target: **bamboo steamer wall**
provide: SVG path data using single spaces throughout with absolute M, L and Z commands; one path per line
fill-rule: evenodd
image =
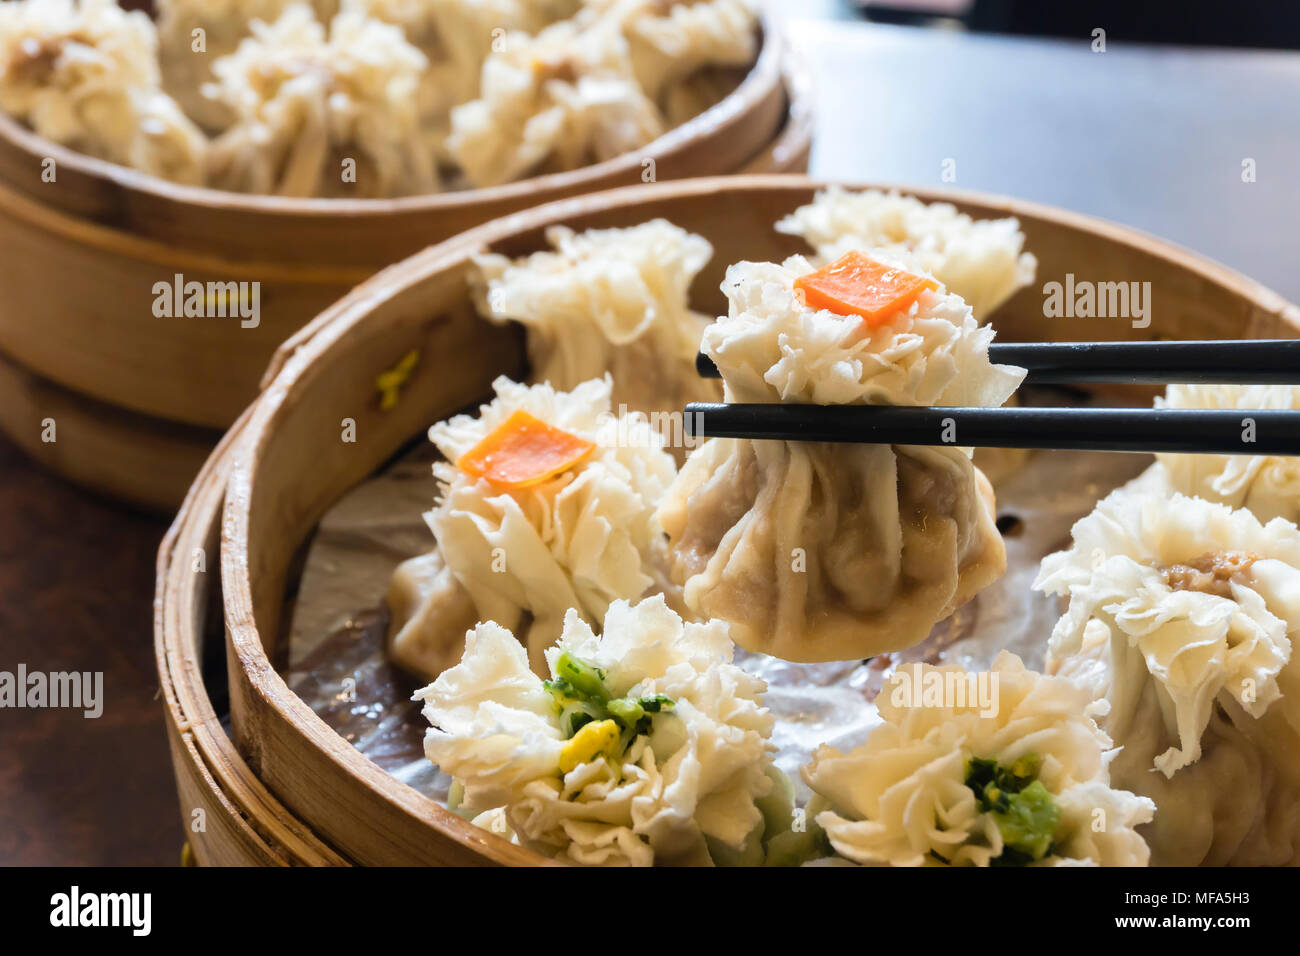
M 718 285 L 725 265 L 742 258 L 775 259 L 800 250 L 800 241 L 773 232 L 772 222 L 810 199 L 817 185 L 802 177 L 765 176 L 657 184 L 564 201 L 501 220 L 414 256 L 367 281 L 280 349 L 267 374 L 267 389 L 225 444 L 178 519 L 174 551 L 221 528 L 221 569 L 234 742 L 210 732 L 205 738 L 208 765 L 237 766 L 257 779 L 256 792 L 245 797 L 245 813 L 269 812 L 282 829 L 306 828 L 321 863 L 326 847 L 346 861 L 365 864 L 538 863 L 545 861 L 465 822 L 379 770 L 324 724 L 285 684 L 270 662 L 285 630 L 285 598 L 302 547 L 320 517 L 348 488 L 369 475 L 429 423 L 483 396 L 495 374 L 519 374 L 523 361 L 519 336 L 476 319 L 467 301 L 466 279 L 471 254 L 485 246 L 514 256 L 542 247 L 545 227 L 559 222 L 578 228 L 628 226 L 659 215 L 709 238 L 716 255 L 693 289 L 694 306 L 709 312 L 723 307 Z M 1141 335 L 1179 337 L 1295 337 L 1300 329 L 1300 312 L 1275 294 L 1226 268 L 1131 230 L 1045 207 L 968 193 L 921 191 L 923 200 L 949 199 L 976 217 L 1017 215 L 1040 265 L 1040 282 L 1072 271 L 1079 279 L 1152 282 L 1155 322 Z M 188 689 L 191 710 L 204 691 L 177 662 L 194 648 L 194 596 L 206 583 L 180 560 L 160 563 L 159 664 Z M 1014 297 L 995 317 L 1002 340 L 1067 340 L 1081 337 L 1076 324 L 1043 321 L 1040 292 L 1031 288 Z M 413 348 L 421 359 L 396 408 L 380 411 L 373 378 Z M 1093 323 L 1085 334 L 1094 339 L 1134 336 L 1127 323 Z M 204 848 L 210 859 L 257 856 L 241 846 Z M 341 442 L 341 421 L 355 421 L 356 443 Z M 191 752 L 177 748 L 178 774 L 190 773 Z M 221 483 L 228 475 L 223 516 L 215 514 Z
M 0 428 L 44 463 L 77 481 L 146 506 L 170 511 L 219 435 L 255 396 L 259 378 L 277 345 L 375 270 L 491 219 L 555 199 L 641 182 L 650 160 L 657 180 L 746 171 L 806 170 L 811 130 L 807 83 L 776 34 L 767 31 L 752 70 L 725 100 L 639 151 L 589 167 L 492 188 L 389 200 L 306 200 L 234 194 L 173 184 L 59 148 L 0 114 L 0 362 L 9 369 L 9 388 L 23 393 L 21 406 L 0 406 Z M 259 283 L 261 316 L 255 327 L 242 327 L 240 318 L 156 317 L 154 286 L 179 274 L 187 281 Z M 68 441 L 58 450 L 36 440 L 51 395 L 60 409 L 88 420 L 114 409 L 126 410 L 95 449 Z M 54 161 L 55 182 L 43 181 L 46 160 Z
M 183 825 L 196 862 L 202 865 L 343 865 L 347 862 L 292 816 L 261 783 L 237 753 L 214 708 L 203 675 L 202 662 L 212 655 L 205 623 L 214 610 L 220 615 L 220 593 L 217 587 L 218 521 L 231 459 L 226 453 L 238 433 L 237 424 L 201 470 L 178 518 L 160 546 L 155 607 L 155 648 L 166 724 Z

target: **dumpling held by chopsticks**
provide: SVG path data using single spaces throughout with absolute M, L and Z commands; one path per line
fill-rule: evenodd
M 745 648 L 800 662 L 859 658 L 915 645 L 940 621 L 1003 573 L 1006 553 L 994 524 L 992 488 L 963 448 L 712 439 L 691 455 L 660 506 L 660 519 L 671 540 L 674 579 L 684 585 L 684 600 L 697 615 L 731 621 L 733 639 Z M 1016 390 L 1025 370 L 991 364 L 987 352 L 994 332 L 980 327 L 964 302 L 932 280 L 854 253 L 815 273 L 801 256 L 778 264 L 742 262 L 729 268 L 723 287 L 731 312 L 706 329 L 702 347 L 722 372 L 728 402 L 1000 406 Z

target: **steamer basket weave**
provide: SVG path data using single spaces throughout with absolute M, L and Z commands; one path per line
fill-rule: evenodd
M 255 395 L 259 378 L 277 345 L 374 271 L 479 224 L 544 202 L 640 182 L 652 166 L 657 181 L 739 172 L 777 172 L 806 170 L 810 132 L 809 86 L 776 33 L 765 31 L 756 62 L 737 88 L 718 104 L 636 152 L 584 168 L 491 188 L 387 200 L 312 200 L 236 194 L 178 185 L 57 147 L 0 113 L 0 356 L 33 379 L 141 416 L 113 433 L 123 454 L 163 462 L 153 450 L 168 422 L 208 430 L 187 435 L 188 482 L 219 431 L 227 428 Z M 261 317 L 256 327 L 241 327 L 239 318 L 159 318 L 153 314 L 154 284 L 178 276 L 186 281 L 259 283 Z M 91 450 L 66 445 L 61 455 L 38 456 L 75 481 L 167 511 L 179 504 L 177 489 L 131 480 L 140 470 L 91 464 Z M 30 419 L 0 408 L 0 429 L 24 445 L 39 431 Z M 56 182 L 42 181 L 45 160 L 54 160 Z
M 369 280 L 280 349 L 268 372 L 266 389 L 226 451 L 229 479 L 221 532 L 221 567 L 234 739 L 241 757 L 286 811 L 350 861 L 363 864 L 420 864 L 457 862 L 538 863 L 542 859 L 472 826 L 385 774 L 326 726 L 286 685 L 270 663 L 286 629 L 285 597 L 304 544 L 326 509 L 432 422 L 484 396 L 494 375 L 522 372 L 521 337 L 477 319 L 469 305 L 466 283 L 471 253 L 486 247 L 515 256 L 542 248 L 545 227 L 562 222 L 575 228 L 629 226 L 659 215 L 709 238 L 716 256 L 693 288 L 694 306 L 708 312 L 724 307 L 718 287 L 724 266 L 739 259 L 777 259 L 801 249 L 801 242 L 771 229 L 776 219 L 811 199 L 817 185 L 802 177 L 764 176 L 655 184 L 559 202 L 492 223 L 404 261 Z M 976 217 L 1016 215 L 1040 264 L 1039 281 L 1071 271 L 1079 280 L 1152 282 L 1155 322 L 1143 333 L 1187 337 L 1295 337 L 1300 329 L 1300 310 L 1231 270 L 1134 231 L 1057 209 L 969 193 L 919 191 L 922 200 L 948 199 Z M 1078 339 L 1079 324 L 1044 321 L 1039 290 L 1029 288 L 1012 299 L 995 318 L 1002 340 Z M 413 348 L 422 356 L 395 409 L 380 411 L 374 378 Z M 1089 323 L 1085 335 L 1098 339 L 1132 338 L 1128 322 Z M 166 629 L 193 625 L 192 616 L 163 624 L 163 643 L 177 643 Z M 343 420 L 355 422 L 356 443 L 340 441 Z

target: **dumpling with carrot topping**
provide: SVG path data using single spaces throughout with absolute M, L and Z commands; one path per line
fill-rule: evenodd
M 494 384 L 497 398 L 480 408 L 478 416 L 460 415 L 431 427 L 429 437 L 447 459 L 434 465 L 441 497 L 425 516 L 437 543 L 436 551 L 401 564 L 390 583 L 390 655 L 403 667 L 430 679 L 455 659 L 463 633 L 478 621 L 491 621 L 515 633 L 527 646 L 532 664 L 541 672 L 544 650 L 557 640 L 567 611 L 574 608 L 582 620 L 598 627 L 612 601 L 639 598 L 653 588 L 667 589 L 663 533 L 653 510 L 676 472 L 658 434 L 644 421 L 622 419 L 610 413 L 610 379 L 594 379 L 564 393 L 544 384 L 528 387 L 501 377 Z
M 1045 558 L 1034 588 L 1068 599 L 1067 611 L 1055 627 L 1048 649 L 1048 668 L 1088 687 L 1098 702 L 1101 725 L 1122 749 L 1111 768 L 1117 784 L 1154 799 L 1158 809 L 1154 823 L 1144 831 L 1156 865 L 1276 865 L 1300 863 L 1300 668 L 1294 661 L 1294 643 L 1300 635 L 1300 530 L 1282 518 L 1263 524 L 1249 512 L 1174 493 L 1153 493 L 1140 481 L 1111 494 L 1073 528 L 1071 548 Z
M 831 261 L 847 251 L 884 248 L 934 276 L 969 305 L 980 322 L 1012 295 L 1033 281 L 1037 264 L 1034 255 L 1023 251 L 1025 237 L 1016 218 L 974 220 L 949 203 L 925 203 L 914 197 L 873 189 L 853 191 L 833 186 L 819 192 L 811 203 L 796 210 L 776 224 L 779 231 L 803 237 L 817 252 L 820 261 Z
M 988 672 L 968 672 L 959 667 L 916 664 L 897 672 L 876 698 L 883 721 L 860 746 L 845 754 L 822 746 L 802 773 L 815 795 L 808 808 L 836 854 L 859 864 L 905 866 L 1076 865 L 1145 866 L 1149 859 L 1148 847 L 1135 828 L 1150 821 L 1155 808 L 1150 800 L 1123 789 L 1110 778 L 1109 767 L 1115 755 L 1111 742 L 1086 713 L 1092 699 L 1086 690 L 1065 678 L 1045 676 L 1026 669 L 1018 656 L 1003 651 Z
M 534 674 L 518 641 L 498 623 L 482 623 L 466 636 L 462 661 L 416 695 L 431 726 L 425 737 L 426 756 L 454 779 L 452 809 L 530 849 L 565 862 L 589 865 L 708 865 L 764 862 L 765 842 L 790 828 L 793 815 L 773 764 L 772 717 L 761 701 L 765 683 L 732 663 L 733 647 L 723 622 L 685 623 L 658 595 L 635 604 L 617 600 L 607 609 L 600 637 L 575 609 L 568 612 L 557 644 L 545 650 L 547 681 Z
M 684 601 L 697 615 L 731 621 L 733 639 L 747 649 L 797 661 L 854 660 L 921 642 L 936 624 L 1004 572 L 1005 552 L 994 522 L 992 489 L 956 435 L 936 435 L 936 448 L 712 438 L 691 455 L 665 497 L 658 514 L 670 538 L 673 580 L 684 586 Z M 856 252 L 818 271 L 800 256 L 780 264 L 743 262 L 729 268 L 723 286 L 731 308 L 703 334 L 703 349 L 721 370 L 728 402 L 888 405 L 1000 406 L 1016 390 L 1025 370 L 991 364 L 987 351 L 994 332 L 978 325 L 967 305 L 934 280 Z

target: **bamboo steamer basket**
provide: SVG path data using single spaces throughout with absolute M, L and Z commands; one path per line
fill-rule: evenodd
M 204 681 L 202 663 L 215 652 L 222 654 L 220 629 L 212 639 L 204 625 L 221 605 L 217 580 L 218 522 L 231 460 L 225 453 L 238 434 L 238 425 L 222 441 L 197 476 L 180 514 L 160 545 L 155 606 L 155 648 L 165 720 L 182 817 L 192 857 L 199 865 L 346 865 L 346 861 L 293 817 L 254 775 L 225 732 Z
M 433 422 L 483 397 L 497 374 L 518 375 L 525 363 L 518 334 L 476 319 L 467 298 L 471 254 L 484 248 L 517 256 L 543 247 L 545 227 L 562 223 L 578 229 L 632 225 L 660 215 L 714 243 L 715 256 L 692 290 L 695 307 L 707 312 L 724 308 L 718 285 L 726 265 L 740 259 L 779 259 L 803 248 L 800 240 L 774 232 L 774 221 L 810 199 L 818 184 L 799 176 L 754 176 L 648 185 L 559 202 L 489 224 L 393 266 L 366 282 L 280 348 L 268 371 L 265 390 L 226 449 L 229 471 L 220 544 L 233 734 L 237 751 L 285 810 L 348 860 L 359 864 L 540 863 L 542 858 L 477 829 L 381 771 L 325 725 L 286 685 L 271 663 L 287 622 L 286 593 L 295 582 L 296 564 L 317 521 L 348 488 L 367 477 Z M 1264 287 L 1218 264 L 1132 230 L 1039 205 L 961 191 L 912 191 L 924 201 L 948 200 L 977 217 L 1016 215 L 1040 264 L 1039 280 L 1072 272 L 1081 280 L 1152 282 L 1154 322 L 1142 335 L 1187 338 L 1296 337 L 1300 332 L 1300 310 Z M 1127 322 L 1064 323 L 1044 321 L 1039 290 L 1024 289 L 999 311 L 996 322 L 1002 340 L 1123 339 L 1135 335 Z M 374 378 L 414 348 L 421 358 L 395 409 L 380 411 Z M 163 641 L 175 643 L 166 628 L 193 626 L 192 618 L 164 622 Z M 340 440 L 344 419 L 355 425 L 355 443 Z
M 169 745 L 188 844 L 199 865 L 346 865 L 348 861 L 314 835 L 257 778 L 225 732 L 200 667 L 213 639 L 205 627 L 212 604 L 221 605 L 220 585 L 209 562 L 218 555 L 221 508 L 241 421 L 229 431 L 202 465 L 187 495 L 179 492 L 175 500 L 185 497 L 174 523 L 161 544 L 158 558 L 154 624 L 155 646 Z M 752 166 L 757 172 L 806 165 L 811 143 L 811 109 L 792 110 L 791 123 Z M 23 384 L 48 392 L 59 388 L 18 370 L 0 356 L 0 402 L 9 398 L 7 370 Z M 319 321 L 286 343 L 271 370 L 315 333 Z M 456 862 L 482 862 L 488 855 L 476 851 Z M 169 453 L 196 455 L 204 445 L 194 449 L 172 448 Z M 44 446 L 37 444 L 28 451 L 39 456 Z M 170 487 L 160 494 L 164 499 L 172 494 Z
M 172 512 L 220 434 L 256 395 L 258 381 L 277 345 L 350 289 L 382 267 L 488 220 L 550 200 L 640 182 L 651 159 L 657 180 L 737 172 L 801 172 L 807 169 L 812 134 L 811 85 L 795 57 L 769 31 L 752 70 L 724 101 L 639 151 L 591 167 L 492 188 L 389 200 L 302 200 L 228 193 L 173 184 L 55 146 L 0 113 L 0 363 L 7 393 L 22 400 L 0 405 L 0 429 L 53 470 L 78 483 L 156 511 Z M 153 316 L 154 284 L 181 274 L 186 281 L 258 282 L 261 318 L 256 328 L 242 328 L 238 318 L 160 318 Z M 97 442 L 50 448 L 39 443 L 40 421 L 57 411 L 78 421 L 111 420 Z M 45 158 L 56 162 L 57 183 L 40 181 Z
M 35 374 L 122 407 L 185 424 L 229 427 L 253 395 L 260 374 L 277 344 L 367 275 L 420 249 L 494 218 L 553 199 L 640 182 L 649 159 L 659 180 L 733 172 L 771 145 L 787 112 L 780 39 L 768 34 L 750 73 L 724 101 L 637 151 L 581 169 L 489 188 L 385 200 L 318 200 L 237 194 L 179 185 L 81 155 L 48 142 L 8 118 L 0 118 L 0 240 L 6 263 L 0 288 L 0 349 Z M 152 314 L 153 284 L 180 272 L 188 280 L 260 281 L 263 311 L 257 328 L 238 329 L 238 322 L 159 320 Z M 54 159 L 57 182 L 42 182 L 43 161 Z
M 35 375 L 0 353 L 0 430 L 37 462 L 77 484 L 148 510 L 173 510 L 182 499 L 206 455 L 222 436 L 219 431 L 162 421 L 95 400 Z

